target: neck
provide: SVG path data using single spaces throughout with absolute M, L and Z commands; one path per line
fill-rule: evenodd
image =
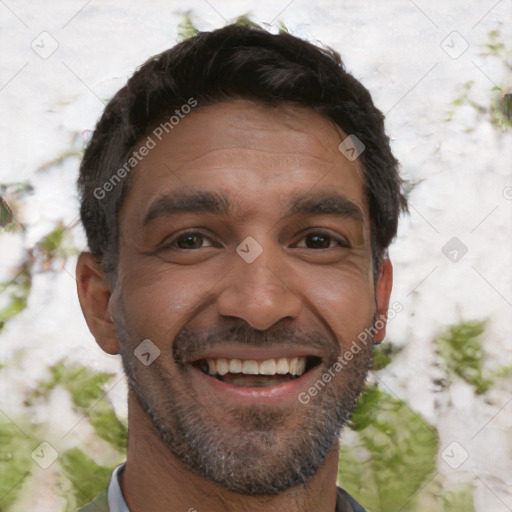
M 181 510 L 185 511 L 204 510 L 206 502 L 209 512 L 267 512 L 271 510 L 277 512 L 304 512 L 312 510 L 320 512 L 331 512 L 335 511 L 338 455 L 338 442 L 334 444 L 318 472 L 305 484 L 287 490 L 275 496 L 246 496 L 231 492 L 193 473 L 171 453 L 155 432 L 150 420 L 141 408 L 136 398 L 130 392 L 129 401 L 129 436 L 127 461 L 122 480 L 122 491 L 131 512 Z

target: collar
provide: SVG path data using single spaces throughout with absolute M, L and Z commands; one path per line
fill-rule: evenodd
M 112 475 L 108 490 L 108 503 L 110 512 L 130 512 L 130 511 L 124 499 L 120 485 L 119 479 L 121 474 L 124 469 L 125 463 L 123 463 L 115 468 Z
M 130 511 L 124 499 L 120 484 L 120 477 L 124 469 L 125 462 L 114 469 L 108 489 L 108 503 L 110 512 L 130 512 Z M 363 508 L 345 491 L 338 487 L 337 492 L 336 512 L 365 512 Z

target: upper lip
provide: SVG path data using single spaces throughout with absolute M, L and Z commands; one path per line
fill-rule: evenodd
M 300 357 L 313 357 L 322 358 L 322 354 L 317 351 L 307 347 L 290 345 L 280 345 L 262 347 L 243 345 L 245 344 L 227 343 L 221 343 L 212 348 L 201 352 L 194 355 L 189 362 L 192 363 L 206 359 L 217 359 L 222 358 L 229 359 L 252 360 L 262 361 L 269 359 L 289 358 Z

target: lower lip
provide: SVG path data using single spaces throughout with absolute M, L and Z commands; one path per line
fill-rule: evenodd
M 231 401 L 251 403 L 269 403 L 297 400 L 300 393 L 305 391 L 311 386 L 312 382 L 316 381 L 315 376 L 318 370 L 319 366 L 317 366 L 300 377 L 280 384 L 266 387 L 247 387 L 234 385 L 227 382 L 221 381 L 216 378 L 205 374 L 195 366 L 191 368 L 198 380 L 199 387 L 208 386 L 207 396 L 213 392 L 221 397 L 225 400 Z

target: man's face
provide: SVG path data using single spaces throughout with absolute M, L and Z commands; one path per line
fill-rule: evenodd
M 377 308 L 372 272 L 369 221 L 361 173 L 357 163 L 348 161 L 337 149 L 345 135 L 313 110 L 296 107 L 269 108 L 253 102 L 238 100 L 194 110 L 168 133 L 133 171 L 132 184 L 119 216 L 121 239 L 117 280 L 111 303 L 130 387 L 169 450 L 193 471 L 233 491 L 248 494 L 273 494 L 305 481 L 317 471 L 335 441 L 364 384 L 372 350 L 369 342 L 306 404 L 297 399 L 325 374 L 365 328 L 370 327 Z M 148 367 L 136 358 L 133 351 L 146 338 L 159 348 L 160 356 Z

